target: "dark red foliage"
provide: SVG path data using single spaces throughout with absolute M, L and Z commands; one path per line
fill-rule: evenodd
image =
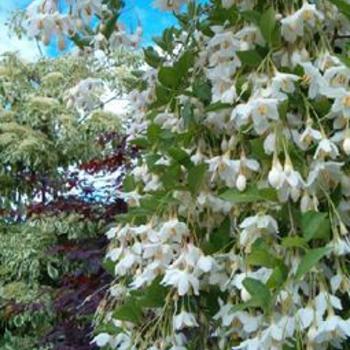
M 44 339 L 42 343 L 51 343 L 55 350 L 91 350 L 96 348 L 90 343 L 92 336 L 92 326 L 91 322 L 87 322 L 86 318 L 92 317 L 98 306 L 110 281 L 111 277 L 103 268 L 101 264 L 107 243 L 106 238 L 102 237 L 96 240 L 89 240 L 54 246 L 55 253 L 65 254 L 66 257 L 72 261 L 82 263 L 81 267 L 69 275 L 63 276 L 57 289 L 54 304 L 55 311 L 58 317 L 58 321 L 53 329 Z
M 47 215 L 56 215 L 73 213 L 81 215 L 83 220 L 97 221 L 102 220 L 106 222 L 112 221 L 118 213 L 124 212 L 126 209 L 126 204 L 117 197 L 113 203 L 93 202 L 88 202 L 81 198 L 70 196 L 68 197 L 61 197 L 48 203 L 35 203 L 28 206 L 27 209 L 28 217 Z

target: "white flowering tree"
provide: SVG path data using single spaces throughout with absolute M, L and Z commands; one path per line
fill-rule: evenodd
M 142 31 L 139 23 L 134 33 L 129 33 L 127 29 L 119 20 L 125 2 L 121 0 L 34 0 L 28 7 L 25 12 L 21 11 L 16 13 L 10 26 L 15 28 L 18 34 L 24 33 L 30 37 L 34 38 L 48 46 L 52 41 L 56 42 L 59 49 L 63 50 L 66 48 L 69 41 L 73 42 L 79 49 L 84 50 L 89 48 L 102 49 L 109 51 L 123 45 L 136 47 L 140 40 Z
M 149 66 L 142 89 L 131 93 L 137 119 L 130 129 L 129 141 L 144 150 L 138 164 L 125 180 L 125 196 L 130 208 L 128 214 L 118 217 L 118 224 L 107 233 L 112 242 L 106 258 L 117 278 L 101 308 L 95 343 L 105 349 L 171 350 L 198 349 L 315 349 L 346 348 L 350 334 L 348 255 L 350 251 L 348 228 L 350 224 L 350 179 L 349 175 L 350 133 L 349 127 L 350 109 L 348 41 L 350 30 L 350 3 L 344 0 L 308 1 L 213 0 L 205 6 L 189 1 L 186 12 L 180 12 L 181 0 L 156 1 L 164 10 L 174 10 L 179 21 L 179 26 L 167 29 L 157 41 L 160 50 L 146 49 L 145 56 Z

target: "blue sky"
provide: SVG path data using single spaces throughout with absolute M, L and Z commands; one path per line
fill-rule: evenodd
M 156 9 L 151 5 L 153 0 L 126 0 L 126 6 L 123 12 L 122 16 L 122 20 L 129 24 L 129 26 L 134 27 L 138 18 L 141 22 L 143 26 L 144 30 L 144 36 L 143 40 L 144 44 L 150 44 L 152 39 L 156 35 L 158 35 L 168 26 L 176 23 L 176 19 L 174 17 L 171 13 L 162 12 Z
M 136 27 L 138 19 L 140 20 L 144 30 L 143 45 L 149 45 L 152 41 L 152 37 L 161 34 L 163 30 L 170 25 L 175 24 L 176 20 L 172 14 L 159 11 L 152 6 L 152 0 L 125 0 L 126 5 L 121 18 L 128 28 L 132 30 Z M 34 42 L 25 39 L 20 41 L 13 37 L 9 38 L 5 38 L 2 36 L 0 43 L 0 53 L 9 50 L 17 50 L 29 59 L 34 59 L 38 54 L 37 48 Z M 17 8 L 25 8 L 32 0 L 0 0 L 0 29 L 3 34 L 6 29 L 5 26 L 6 19 L 11 12 Z M 47 50 L 47 51 L 50 56 L 56 55 L 56 50 L 53 46 Z

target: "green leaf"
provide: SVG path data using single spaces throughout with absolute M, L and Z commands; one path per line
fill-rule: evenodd
M 232 26 L 235 25 L 238 18 L 238 15 L 237 8 L 234 6 L 228 9 L 226 9 L 219 5 L 220 6 L 215 5 L 210 13 L 210 15 L 209 19 L 211 24 L 217 24 L 222 25 L 222 23 L 228 23 Z
M 181 76 L 174 67 L 161 67 L 158 73 L 158 79 L 161 84 L 167 88 L 175 90 L 178 88 L 181 83 L 182 78 Z
M 238 56 L 242 63 L 246 65 L 251 67 L 255 67 L 259 65 L 261 62 L 263 58 L 256 50 L 247 50 L 243 51 L 238 51 L 236 52 Z
M 201 247 L 205 254 L 213 254 L 219 251 L 225 252 L 229 250 L 233 242 L 233 238 L 231 232 L 231 220 L 227 217 L 221 224 L 221 225 L 212 232 L 209 237 L 209 241 L 205 240 Z
M 205 112 L 212 112 L 224 109 L 232 108 L 232 105 L 227 103 L 217 102 L 210 104 L 209 106 L 205 108 Z
M 307 243 L 305 239 L 299 236 L 292 236 L 288 237 L 284 237 L 282 240 L 282 246 L 286 248 L 298 248 L 307 249 Z
M 277 202 L 277 194 L 274 189 L 268 188 L 259 189 L 253 186 L 249 188 L 247 188 L 243 193 L 235 189 L 229 189 L 220 195 L 220 198 L 229 201 L 233 203 L 250 203 L 260 201 L 268 201 Z
M 174 164 L 166 168 L 165 172 L 163 174 L 160 178 L 166 190 L 174 189 L 178 185 L 181 174 L 181 168 L 179 164 Z
M 282 285 L 286 280 L 288 276 L 288 269 L 285 264 L 281 263 L 278 264 L 278 265 L 273 268 L 273 271 L 268 280 L 266 284 L 268 288 L 278 288 L 282 286 Z
M 180 76 L 181 78 L 188 73 L 188 70 L 193 67 L 194 60 L 194 56 L 192 52 L 188 51 L 186 51 L 175 64 L 174 67 Z
M 308 272 L 315 266 L 316 266 L 319 261 L 330 252 L 331 248 L 329 247 L 324 247 L 320 248 L 317 248 L 309 250 L 304 256 L 301 261 L 296 272 L 296 279 L 300 279 L 304 274 Z
M 207 168 L 205 164 L 200 164 L 195 166 L 194 166 L 189 170 L 188 175 L 188 188 L 190 189 L 191 193 L 196 194 L 199 190 L 203 182 L 206 171 Z
M 347 1 L 343 0 L 328 0 L 332 3 L 338 8 L 340 12 L 341 12 L 347 17 L 350 19 L 350 5 Z
M 147 148 L 149 146 L 149 142 L 147 138 L 143 137 L 141 137 L 130 141 L 131 144 L 141 148 Z
M 338 57 L 342 63 L 348 67 L 350 67 L 350 59 L 349 57 L 345 55 L 337 54 L 336 57 Z
M 259 25 L 261 17 L 261 13 L 257 11 L 253 10 L 246 10 L 248 11 L 244 11 L 240 12 L 240 15 L 247 21 L 253 23 L 257 25 Z
M 104 261 L 103 259 L 102 265 L 105 271 L 106 271 L 112 276 L 116 275 L 115 274 L 115 262 L 113 262 L 113 261 L 109 259 L 105 259 Z
M 254 248 L 253 246 L 252 252 L 248 255 L 247 260 L 246 260 L 249 265 L 256 266 L 264 266 L 269 268 L 273 268 L 279 263 L 279 259 L 275 257 L 267 250 L 261 247 Z
M 162 63 L 162 59 L 161 58 L 158 54 L 156 50 L 152 47 L 147 47 L 149 48 L 144 49 L 144 54 L 145 60 L 147 64 L 154 68 L 156 68 Z
M 133 191 L 136 187 L 135 181 L 133 176 L 131 175 L 127 175 L 124 180 L 123 183 L 123 189 L 125 192 L 129 192 Z
M 173 27 L 169 27 L 163 31 L 162 37 L 154 37 L 153 39 L 157 44 L 160 47 L 165 51 L 167 52 L 171 52 L 173 50 L 174 38 L 174 34 L 175 28 Z
M 171 67 L 161 67 L 158 73 L 158 79 L 162 85 L 169 89 L 176 90 L 180 87 L 181 83 L 185 81 L 184 77 L 188 72 L 189 69 L 193 66 L 194 56 L 190 51 L 186 51 L 175 64 Z
M 210 102 L 211 100 L 211 87 L 209 81 L 198 78 L 194 81 L 193 86 L 193 95 L 199 99 L 205 104 Z
M 301 227 L 303 236 L 307 242 L 313 239 L 328 239 L 330 235 L 331 230 L 329 218 L 327 213 L 324 213 L 312 211 L 309 211 L 301 215 Z
M 211 318 L 212 317 L 219 312 L 220 306 L 219 302 L 217 301 L 221 298 L 222 300 L 226 296 L 224 292 L 222 292 L 218 286 L 208 286 L 208 290 L 202 290 L 201 293 L 200 304 L 199 306 L 201 310 L 201 312 L 204 312 L 207 316 Z
M 267 313 L 269 310 L 271 306 L 272 302 L 272 297 L 269 288 L 264 284 L 261 281 L 248 277 L 243 280 L 243 285 L 249 293 L 251 295 L 251 299 L 254 304 L 260 307 Z
M 318 115 L 322 117 L 327 115 L 329 113 L 332 106 L 332 104 L 328 98 L 324 97 L 320 97 L 316 99 L 311 101 L 312 104 L 318 114 Z
M 188 101 L 186 101 L 182 109 L 181 110 L 181 117 L 183 118 L 184 122 L 184 127 L 187 128 L 188 128 L 194 124 L 195 124 L 194 114 L 193 111 L 192 104 Z
M 178 147 L 172 147 L 168 150 L 168 154 L 175 160 L 180 164 L 181 164 L 187 167 L 191 166 L 193 164 L 190 160 L 190 158 L 188 154 L 182 149 Z
M 254 157 L 254 158 L 262 160 L 263 159 L 270 159 L 270 155 L 269 157 L 265 152 L 264 147 L 264 139 L 262 138 L 257 138 L 249 141 L 249 142 L 251 149 L 252 154 Z
M 161 85 L 157 84 L 156 89 L 156 95 L 157 99 L 156 100 L 150 107 L 152 108 L 156 108 L 162 106 L 166 104 L 171 100 L 173 94 L 169 93 L 169 89 L 168 89 Z
M 272 44 L 272 35 L 276 26 L 276 14 L 272 6 L 268 10 L 263 13 L 260 19 L 259 24 L 260 30 L 262 34 L 262 35 L 268 44 Z
M 165 304 L 165 300 L 168 293 L 168 288 L 164 287 L 165 286 L 160 285 L 160 282 L 161 278 L 157 278 L 151 283 L 152 284 L 145 289 L 147 290 L 142 291 L 142 294 L 138 301 L 139 305 L 143 308 L 150 308 L 161 307 Z
M 126 303 L 120 306 L 114 311 L 113 316 L 116 319 L 124 321 L 128 321 L 133 323 L 137 323 L 140 321 L 142 314 L 142 309 L 141 307 L 135 298 L 131 297 L 132 298 L 127 299 Z

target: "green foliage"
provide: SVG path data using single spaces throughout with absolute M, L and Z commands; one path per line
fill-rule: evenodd
M 324 239 L 328 240 L 331 232 L 331 228 L 329 219 L 327 213 L 309 211 L 303 214 L 301 220 L 301 226 L 304 238 L 307 242 L 313 239 Z
M 2 225 L 0 235 L 0 269 L 1 283 L 6 283 L 19 280 L 26 281 L 30 284 L 36 282 L 41 276 L 51 258 L 47 253 L 48 248 L 56 242 L 55 236 L 51 234 L 41 227 L 32 223 L 27 224 L 9 225 Z
M 254 186 L 253 187 L 246 189 L 243 193 L 236 189 L 229 189 L 222 193 L 220 197 L 225 200 L 229 201 L 233 203 L 252 203 L 258 201 L 264 201 L 268 200 L 273 202 L 277 200 L 277 195 L 275 190 L 270 188 L 266 188 L 258 189 Z
M 332 248 L 327 247 L 323 247 L 321 248 L 316 248 L 308 250 L 301 260 L 299 264 L 298 268 L 296 272 L 296 278 L 299 279 L 306 273 L 310 271 L 314 266 L 316 266 L 319 261 L 328 254 L 330 253 L 331 249 Z
M 267 286 L 260 281 L 252 278 L 246 277 L 248 278 L 244 279 L 243 284 L 246 289 L 251 296 L 251 298 L 248 302 L 248 305 L 257 306 L 262 308 L 265 312 L 269 312 L 269 310 L 272 304 L 272 297 L 270 291 Z

